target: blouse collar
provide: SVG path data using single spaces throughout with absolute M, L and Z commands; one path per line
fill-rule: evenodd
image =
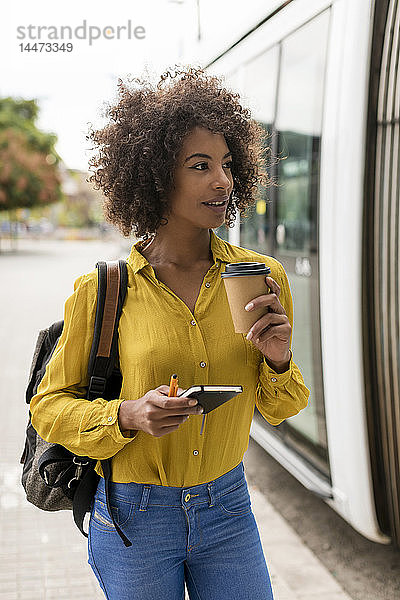
M 230 262 L 232 258 L 228 248 L 228 243 L 218 237 L 212 229 L 210 229 L 211 250 L 213 255 L 214 263 L 218 260 L 225 263 Z M 139 250 L 139 249 L 142 244 L 142 240 L 138 240 L 132 247 L 130 254 L 127 261 L 135 274 L 144 267 L 150 264 L 144 256 Z

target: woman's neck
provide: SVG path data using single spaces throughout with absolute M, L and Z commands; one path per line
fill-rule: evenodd
M 202 229 L 194 232 L 182 231 L 176 235 L 160 227 L 153 240 L 146 246 L 141 251 L 150 264 L 162 266 L 174 266 L 179 268 L 188 269 L 194 265 L 205 262 L 212 262 L 213 258 L 210 243 L 210 231 L 206 229 Z

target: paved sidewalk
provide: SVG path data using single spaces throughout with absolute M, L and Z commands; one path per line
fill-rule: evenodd
M 253 510 L 260 533 L 264 552 L 268 566 L 273 588 L 275 600 L 351 600 L 327 569 L 318 559 L 304 544 L 300 538 L 268 501 L 256 486 L 249 486 Z
M 26 501 L 23 488 L 19 483 L 20 471 L 18 465 L 1 464 L 0 493 L 1 510 L 0 529 L 1 546 L 0 551 L 0 599 L 5 600 L 48 600 L 52 599 L 67 600 L 88 600 L 105 599 L 87 562 L 86 541 L 73 523 L 72 514 L 68 511 L 53 513 L 41 511 Z

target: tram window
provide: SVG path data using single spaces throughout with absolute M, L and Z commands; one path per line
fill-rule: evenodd
M 277 87 L 279 52 L 278 45 L 274 47 L 248 62 L 243 65 L 243 93 L 240 95 L 252 112 L 252 116 L 266 129 L 270 128 L 274 120 L 275 110 L 275 102 Z
M 225 81 L 227 88 L 231 89 L 236 92 L 238 92 L 242 95 L 242 91 L 240 86 L 241 74 L 240 70 L 237 69 L 225 75 Z M 224 240 L 229 241 L 229 228 L 223 223 L 216 231 L 217 235 Z M 239 219 L 238 215 L 236 218 Z
M 320 163 L 324 85 L 330 11 L 326 10 L 282 41 L 280 72 L 275 127 L 277 132 L 279 161 L 277 167 L 278 185 L 275 194 L 274 239 L 274 256 L 284 265 L 290 279 L 295 311 L 295 322 L 292 347 L 305 381 L 311 392 L 308 407 L 285 422 L 285 431 L 300 434 L 301 438 L 313 446 L 322 462 L 327 461 L 327 443 L 321 366 L 320 329 L 319 323 L 318 222 Z
M 247 106 L 251 109 L 252 115 L 264 129 L 266 134 L 264 142 L 266 148 L 271 146 L 272 140 L 271 132 L 274 119 L 277 88 L 279 57 L 279 47 L 275 46 L 247 63 L 243 66 L 242 97 Z M 243 247 L 251 248 L 259 252 L 270 254 L 272 249 L 272 242 L 270 238 L 272 234 L 270 204 L 271 206 L 270 190 L 260 187 L 257 201 L 255 206 L 247 209 L 246 216 L 241 218 L 240 242 Z M 265 157 L 268 158 L 268 151 Z
M 318 188 L 320 165 L 319 160 L 322 124 L 323 94 L 329 12 L 326 11 L 291 35 L 282 42 L 282 52 L 276 121 L 275 126 L 278 132 L 280 160 L 278 164 L 279 187 L 277 193 L 275 243 L 279 251 L 295 255 L 317 251 L 317 210 Z
M 242 66 L 241 91 L 256 120 L 264 127 L 268 134 L 266 141 L 272 152 L 272 161 L 267 166 L 269 175 L 279 185 L 260 190 L 259 202 L 248 213 L 250 217 L 241 219 L 240 245 L 276 257 L 283 265 L 288 275 L 295 308 L 292 348 L 306 384 L 311 390 L 308 407 L 297 415 L 288 419 L 275 430 L 305 455 L 323 472 L 329 473 L 321 362 L 319 308 L 318 239 L 318 216 L 320 157 L 324 87 L 330 10 L 328 9 L 289 35 L 278 44 Z

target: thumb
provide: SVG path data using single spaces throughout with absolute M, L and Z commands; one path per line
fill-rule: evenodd
M 157 391 L 161 393 L 165 393 L 168 394 L 169 392 L 169 386 L 164 384 L 162 385 L 161 385 L 156 388 L 155 387 L 155 391 Z

